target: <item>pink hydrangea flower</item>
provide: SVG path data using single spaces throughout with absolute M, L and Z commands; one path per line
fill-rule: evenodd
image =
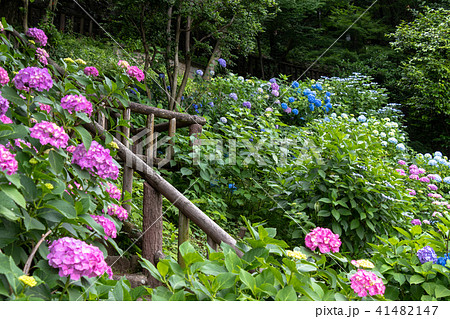
M 50 105 L 39 103 L 38 102 L 39 108 L 42 111 L 46 111 L 44 112 L 50 113 L 51 109 L 52 109 Z
M 415 174 L 411 174 L 409 177 L 410 179 L 419 180 L 419 176 Z
M 442 198 L 442 195 L 435 193 L 430 193 L 429 192 L 428 197 L 437 198 Z
M 0 67 L 0 85 L 4 86 L 5 85 L 10 81 L 7 71 L 4 68 Z
M 1 21 L 0 24 L 0 32 L 3 32 L 4 31 L 4 27 Z
M 10 118 L 5 115 L 1 115 L 0 117 L 0 121 L 4 124 L 12 124 L 13 122 Z
M 418 168 L 418 173 L 421 174 L 425 174 L 426 172 L 426 170 L 422 168 Z
M 8 110 L 9 106 L 9 101 L 3 97 L 2 96 L 0 91 L 0 115 L 5 115 Z
M 292 109 L 288 107 L 285 109 L 285 111 L 288 115 L 289 114 L 292 112 Z
M 24 149 L 23 148 L 22 144 L 26 146 L 31 149 L 35 149 L 34 150 L 37 154 L 38 150 L 35 147 L 31 145 L 32 144 L 28 142 L 23 140 L 23 139 L 18 138 L 14 140 L 14 145 L 19 148 L 22 149 Z
M 100 215 L 90 215 L 96 222 L 98 224 L 103 227 L 105 233 L 104 240 L 108 239 L 108 237 L 115 238 L 117 237 L 117 233 L 115 225 L 113 222 L 104 216 Z M 92 230 L 91 226 L 87 226 L 88 229 Z
M 49 247 L 49 253 L 47 257 L 50 266 L 59 269 L 59 276 L 63 277 L 70 276 L 70 280 L 79 280 L 81 276 L 94 277 L 103 275 L 106 272 L 111 280 L 112 278 L 112 270 L 105 262 L 103 254 L 99 248 L 88 244 L 80 240 L 68 237 L 64 237 L 57 240 L 53 241 Z
M 417 165 L 413 164 L 414 165 L 409 166 L 409 169 L 417 169 L 418 168 Z
M 12 175 L 16 173 L 18 169 L 18 163 L 16 159 L 15 158 L 16 154 L 11 154 L 9 150 L 3 145 L 0 144 L 0 168 L 1 170 L 6 172 L 7 175 Z
M 413 219 L 411 222 L 411 224 L 416 225 L 421 225 L 422 224 L 420 220 L 418 219 Z
M 108 207 L 108 209 L 107 213 L 112 216 L 116 216 L 118 219 L 122 221 L 127 219 L 128 218 L 128 214 L 127 210 L 120 206 L 115 204 L 112 204 L 112 205 Z
M 422 177 L 418 180 L 422 182 L 429 183 L 430 181 L 431 180 L 427 177 Z
M 416 195 L 416 191 L 412 189 L 406 189 L 409 191 L 409 195 L 415 196 Z
M 271 93 L 272 95 L 278 97 L 279 95 L 279 91 L 275 90 L 272 90 Z
M 40 62 L 45 66 L 48 64 L 47 58 L 49 58 L 49 56 L 45 49 L 39 48 L 37 48 L 36 51 L 36 57 L 39 61 Z
M 32 37 L 34 38 L 36 43 L 41 45 L 42 46 L 46 46 L 48 39 L 43 30 L 36 28 L 29 28 L 26 34 L 27 36 Z
M 406 174 L 404 170 L 402 169 L 396 169 L 396 173 L 397 172 L 402 176 L 406 176 Z
M 276 83 L 271 83 L 271 89 L 274 90 L 278 91 L 279 89 L 279 85 Z
M 89 116 L 91 116 L 92 115 L 93 107 L 91 102 L 87 100 L 84 96 L 80 94 L 81 95 L 68 95 L 64 96 L 61 100 L 61 106 L 62 108 L 67 110 L 71 114 L 74 112 L 81 112 L 85 113 Z
M 423 220 L 423 224 L 430 224 L 430 221 L 428 220 Z
M 65 133 L 64 128 L 60 127 L 56 124 L 52 122 L 43 121 L 43 122 L 37 124 L 30 128 L 30 132 L 31 132 L 30 136 L 39 140 L 42 145 L 50 144 L 51 145 L 58 148 L 63 148 L 67 147 L 69 136 Z
M 123 60 L 119 60 L 118 65 L 118 66 L 126 69 L 130 66 L 128 62 Z
M 91 75 L 95 77 L 99 75 L 99 74 L 98 70 L 94 67 L 86 67 L 84 70 L 85 75 L 89 76 Z
M 406 165 L 407 164 L 406 161 L 403 160 L 399 160 L 398 163 L 400 165 Z
M 429 184 L 427 185 L 428 189 L 429 189 L 433 191 L 437 190 L 439 188 L 435 185 L 433 184 Z
M 384 295 L 385 287 L 382 281 L 375 273 L 363 269 L 359 269 L 350 279 L 351 283 L 351 288 L 357 293 L 359 297 L 366 297 L 368 292 L 370 296 L 379 295 Z
M 432 217 L 437 217 L 435 216 L 439 217 L 442 217 L 442 213 L 441 213 L 437 211 L 435 211 L 434 213 L 433 211 Z
M 76 147 L 77 146 L 71 145 L 67 147 L 66 150 L 67 152 L 72 153 L 75 151 Z
M 94 176 L 97 175 L 101 178 L 110 178 L 116 180 L 119 174 L 119 169 L 113 162 L 109 149 L 106 149 L 97 142 L 96 141 L 92 141 L 89 151 L 86 151 L 84 144 L 79 144 L 73 153 L 72 163 L 79 165 L 83 169 L 88 170 L 90 174 Z
M 40 92 L 46 90 L 48 91 L 53 85 L 53 81 L 47 69 L 45 68 L 31 67 L 27 67 L 27 68 L 20 70 L 13 80 L 17 89 L 22 90 L 29 91 L 30 89 L 34 89 Z
M 419 175 L 419 169 L 410 169 L 409 172 L 410 174 L 415 175 Z
M 113 184 L 108 182 L 106 186 L 106 190 L 110 197 L 114 199 L 120 200 L 121 196 L 121 192 L 119 188 L 118 188 Z
M 145 77 L 144 73 L 136 66 L 129 66 L 127 69 L 127 73 L 130 77 L 134 78 L 138 81 L 141 82 Z
M 306 235 L 305 239 L 305 243 L 307 247 L 314 251 L 318 246 L 321 253 L 335 252 L 339 252 L 339 249 L 341 245 L 341 242 L 338 235 L 333 233 L 330 229 L 326 228 L 317 227 L 310 232 L 310 233 Z

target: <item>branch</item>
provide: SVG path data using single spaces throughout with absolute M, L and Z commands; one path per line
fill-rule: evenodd
M 225 25 L 215 32 L 223 32 L 226 29 L 232 25 L 235 19 L 236 15 L 234 15 L 230 21 Z M 213 35 L 215 33 L 213 32 L 211 32 L 211 33 L 205 36 L 198 41 L 198 42 L 202 42 Z
M 50 229 L 47 233 L 43 234 L 41 238 L 33 249 L 30 255 L 27 260 L 25 265 L 23 271 L 25 275 L 28 275 L 31 265 L 33 258 L 39 247 L 45 239 L 52 231 Z

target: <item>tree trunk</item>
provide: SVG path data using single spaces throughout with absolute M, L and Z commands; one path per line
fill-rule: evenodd
M 150 60 L 149 53 L 149 46 L 146 39 L 146 35 L 144 26 L 145 12 L 145 6 L 143 6 L 141 11 L 140 20 L 140 27 L 141 37 L 143 42 L 145 57 L 144 70 L 144 74 L 146 75 L 149 68 L 149 58 Z M 147 78 L 145 75 L 144 80 L 144 84 L 147 96 L 150 101 L 151 99 L 151 93 L 147 82 Z
M 264 66 L 262 53 L 261 46 L 260 38 L 259 34 L 256 38 L 257 42 L 258 51 L 260 67 L 261 75 L 261 79 L 263 79 L 265 78 L 264 71 Z
M 210 58 L 206 69 L 203 77 L 206 81 L 207 80 L 211 78 L 211 74 L 210 72 L 214 70 L 217 63 L 217 59 L 219 59 L 221 55 L 220 44 L 220 40 L 217 40 Z
M 192 16 L 188 16 L 187 19 L 185 37 L 185 70 L 181 84 L 176 97 L 176 103 L 181 106 L 181 98 L 185 89 L 190 72 L 192 57 L 192 55 L 190 43 L 191 31 L 190 32 L 192 22 L 191 17 Z
M 175 34 L 175 46 L 174 59 L 173 64 L 174 62 L 174 67 L 172 77 L 172 81 L 171 92 L 169 102 L 169 110 L 173 112 L 176 102 L 177 90 L 178 82 L 177 84 L 178 79 L 179 65 L 179 49 L 181 30 L 181 14 L 178 14 L 177 19 Z
M 24 33 L 26 33 L 28 29 L 28 16 L 29 4 L 29 0 L 23 0 L 24 11 L 23 20 L 23 25 Z

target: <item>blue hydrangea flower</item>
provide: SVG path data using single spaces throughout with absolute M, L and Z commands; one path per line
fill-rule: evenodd
M 228 187 L 231 193 L 232 193 L 238 188 L 234 185 L 236 184 L 229 184 Z
M 442 177 L 441 176 L 437 174 L 433 174 L 434 176 L 434 180 L 439 183 L 442 182 Z
M 428 153 L 424 154 L 424 157 L 428 159 L 431 159 L 432 157 L 432 155 Z
M 366 122 L 367 119 L 366 118 L 364 115 L 360 115 L 358 118 L 358 121 L 364 123 L 362 122 Z
M 327 91 L 325 94 L 328 98 L 329 97 L 333 94 Z
M 303 91 L 303 95 L 306 96 L 310 95 L 311 94 L 311 90 L 308 88 L 307 88 Z
M 226 124 L 227 123 L 227 119 L 225 117 L 221 117 L 220 120 L 222 123 Z
M 396 145 L 396 149 L 401 151 L 405 151 L 406 149 L 405 145 L 402 143 L 400 143 Z
M 321 84 L 319 83 L 316 84 L 316 89 L 320 91 L 324 90 L 323 89 Z
M 444 178 L 443 181 L 445 183 L 450 184 L 450 176 L 448 176 Z
M 316 99 L 315 98 L 315 97 L 311 94 L 307 96 L 308 100 L 308 102 L 313 103 L 314 103 Z
M 298 109 L 293 109 L 292 112 L 294 115 L 298 115 L 299 112 Z
M 315 104 L 311 103 L 309 105 L 310 110 L 313 111 L 314 111 L 314 105 Z
M 330 103 L 326 103 L 325 107 L 329 109 L 332 109 L 332 104 Z
M 330 103 L 331 101 L 332 100 L 328 97 L 324 99 L 325 104 L 326 103 Z
M 236 93 L 231 93 L 230 92 L 229 97 L 235 100 L 235 102 L 238 98 Z
M 381 144 L 382 146 L 386 147 L 387 146 L 387 142 L 386 141 L 382 141 Z
M 209 102 L 208 105 L 212 107 L 214 107 L 214 103 L 213 102 Z
M 165 78 L 165 74 L 161 73 L 159 75 L 160 78 L 164 79 Z
M 293 103 L 295 100 L 295 98 L 293 97 L 289 97 L 288 101 L 291 103 Z
M 296 81 L 294 81 L 291 86 L 293 87 L 291 88 L 298 88 L 299 87 L 299 83 Z
M 426 246 L 417 251 L 417 257 L 418 257 L 420 262 L 423 264 L 430 261 L 434 263 L 437 261 L 437 256 L 434 250 L 430 246 Z
M 217 60 L 219 64 L 221 67 L 226 68 L 226 61 L 224 59 L 220 58 Z
M 199 69 L 196 71 L 196 73 L 197 75 L 202 76 L 203 76 L 203 71 Z
M 274 83 L 276 83 L 276 79 L 275 78 L 271 78 L 269 81 L 269 82 Z
M 444 257 L 439 257 L 436 262 L 436 264 L 438 264 L 442 266 L 446 266 L 447 259 L 448 261 L 450 258 L 447 253 L 446 255 L 445 253 Z M 448 268 L 447 266 L 446 268 Z
M 286 103 L 281 103 L 281 106 L 283 110 L 287 109 L 287 107 L 288 107 Z
M 325 117 L 324 120 L 326 122 L 330 122 L 330 119 L 327 117 Z
M 243 101 L 243 106 L 250 109 L 251 107 L 251 103 L 247 101 L 245 101 L 244 103 Z
M 437 150 L 434 154 L 435 157 L 440 156 L 438 157 L 442 157 L 442 153 L 438 151 Z
M 431 159 L 428 163 L 428 165 L 432 166 L 436 166 L 437 165 L 437 161 L 433 159 Z
M 320 107 L 322 105 L 322 101 L 319 99 L 315 99 L 314 104 L 318 107 Z
M 389 143 L 396 144 L 398 143 L 397 139 L 393 137 L 390 137 L 388 140 Z

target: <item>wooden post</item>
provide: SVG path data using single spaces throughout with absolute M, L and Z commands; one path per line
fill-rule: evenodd
M 185 263 L 180 253 L 180 252 L 179 248 L 182 243 L 189 240 L 189 220 L 184 214 L 179 211 L 179 215 L 178 236 L 178 261 L 179 265 L 183 268 L 185 267 Z
M 84 35 L 83 34 L 84 32 L 84 17 L 81 17 L 80 20 L 80 34 Z
M 64 32 L 65 26 L 65 14 L 61 14 L 60 17 L 60 32 Z
M 143 206 L 143 231 L 142 254 L 143 257 L 151 262 L 156 266 L 162 252 L 163 225 L 162 214 L 162 195 L 154 189 L 146 182 L 144 183 Z M 162 285 L 159 281 L 152 277 L 148 271 L 146 271 L 149 286 L 153 288 Z
M 215 251 L 217 251 L 217 243 L 215 242 L 214 241 L 210 236 L 207 236 L 207 243 L 209 246 L 210 247 Z M 208 249 L 207 256 L 209 259 L 209 251 Z
M 171 139 L 169 143 L 172 145 L 168 147 L 166 151 L 166 158 L 168 158 L 170 162 L 170 160 L 172 160 L 174 154 L 174 150 L 173 145 L 174 143 L 172 139 L 175 135 L 176 131 L 176 118 L 172 118 L 169 122 L 169 129 L 168 134 Z
M 151 114 L 147 116 L 147 122 L 146 127 L 147 131 L 147 135 L 145 143 L 146 147 L 146 153 L 147 163 L 151 166 L 153 166 L 156 150 L 154 149 L 156 146 L 154 138 L 154 114 Z
M 99 112 L 98 115 L 98 123 L 103 127 L 101 128 L 107 129 L 106 120 L 106 119 L 105 115 L 101 112 Z
M 122 196 L 124 196 L 126 192 L 132 194 L 133 174 L 132 163 L 126 162 L 132 159 L 131 158 L 126 160 L 123 173 L 123 187 L 122 192 L 123 192 Z M 122 141 L 125 147 L 129 148 L 130 146 L 128 138 L 130 137 L 130 127 L 122 127 L 122 131 L 126 137 L 123 137 Z M 131 110 L 128 108 L 123 111 L 123 117 L 126 121 L 130 121 L 131 115 Z M 131 211 L 131 206 L 125 202 L 124 202 L 123 206 L 129 214 Z M 131 200 L 126 201 L 130 202 Z
M 91 37 L 93 33 L 93 22 L 91 19 L 89 22 L 89 36 Z

